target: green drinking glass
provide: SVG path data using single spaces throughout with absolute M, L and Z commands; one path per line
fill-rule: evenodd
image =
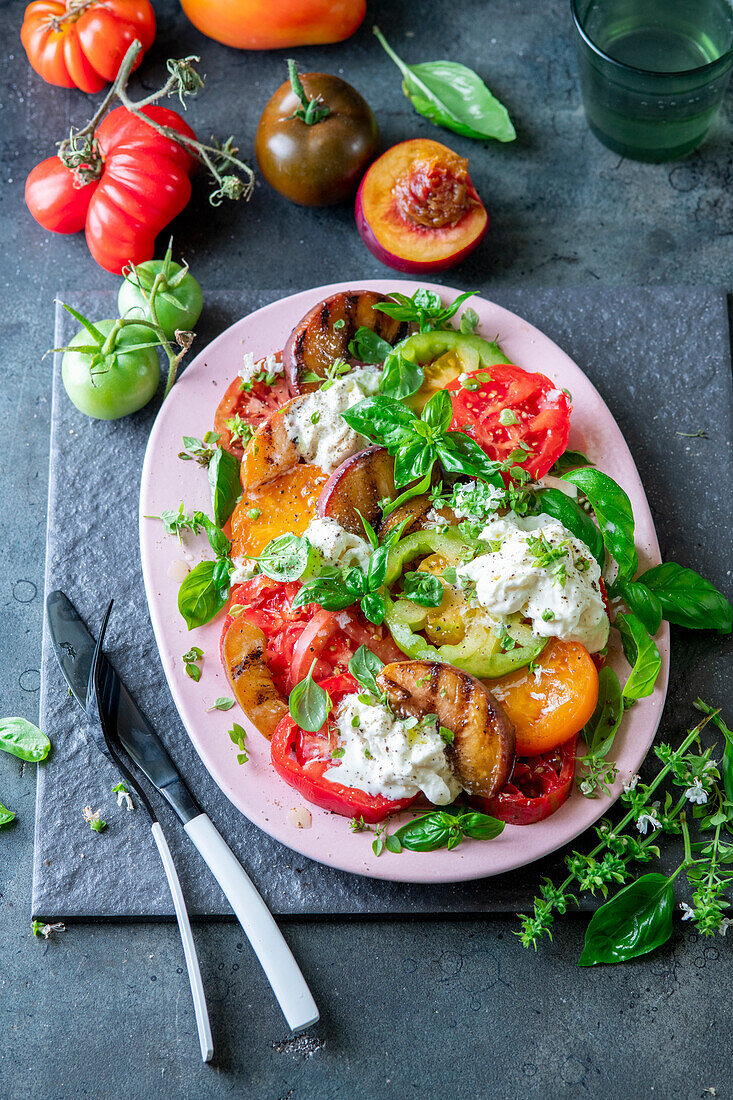
M 570 0 L 577 34 L 581 94 L 588 123 L 595 136 L 613 151 L 636 160 L 655 162 L 674 160 L 695 149 L 707 134 L 722 100 L 733 66 L 733 0 Z

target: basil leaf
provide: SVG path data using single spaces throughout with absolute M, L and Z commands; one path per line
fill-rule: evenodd
M 381 659 L 364 645 L 360 645 L 348 664 L 349 670 L 361 687 L 362 687 L 375 697 L 381 694 L 375 678 L 385 665 Z
M 301 729 L 311 732 L 315 732 L 321 729 L 328 717 L 332 704 L 327 692 L 313 681 L 312 674 L 316 661 L 314 660 L 307 677 L 295 686 L 289 696 L 289 709 L 291 716 Z
M 373 553 L 370 560 L 367 576 L 369 587 L 372 591 L 380 588 L 384 583 L 386 572 L 388 556 L 392 545 L 385 543 L 385 545 L 378 547 Z
M 371 593 L 362 597 L 360 603 L 361 609 L 367 619 L 375 625 L 380 625 L 384 620 L 386 613 L 386 605 L 383 597 L 377 593 Z
M 289 582 L 299 579 L 307 569 L 311 551 L 310 543 L 300 535 L 286 534 L 271 540 L 265 547 L 257 559 L 260 571 L 273 580 L 284 582 Z
M 663 874 L 649 872 L 622 889 L 594 913 L 586 931 L 584 948 L 579 961 L 580 967 L 623 962 L 648 953 L 665 943 L 672 936 L 674 900 L 672 882 Z
M 42 761 L 48 756 L 51 746 L 49 738 L 36 726 L 24 718 L 20 717 L 9 717 L 0 720 L 0 749 L 13 755 L 25 761 L 34 762 Z
M 618 614 L 614 624 L 620 632 L 626 659 L 633 668 L 623 690 L 624 699 L 636 699 L 645 697 L 651 694 L 661 668 L 661 659 L 658 648 L 641 621 L 633 614 Z
M 230 576 L 234 569 L 233 562 L 227 557 L 218 557 L 214 563 L 213 578 L 213 583 L 215 587 L 224 601 L 228 598 L 230 587 Z
M 382 516 L 384 520 L 405 503 L 417 496 L 424 494 L 430 488 L 431 478 L 431 470 L 424 477 L 392 501 L 383 509 Z
M 588 459 L 586 455 L 578 451 L 566 450 L 556 461 L 549 472 L 552 476 L 561 477 L 570 470 L 582 467 L 593 466 L 593 463 Z
M 401 487 L 411 482 L 416 478 L 422 478 L 430 474 L 437 458 L 438 448 L 433 444 L 426 444 L 425 440 L 415 437 L 413 441 L 406 444 L 395 453 L 394 479 L 396 487 Z
M 399 401 L 388 397 L 371 397 L 365 399 L 342 413 L 342 417 L 355 431 L 384 446 L 393 454 L 394 450 L 411 437 L 413 427 L 417 420 L 416 415 Z
M 226 594 L 222 595 L 221 586 L 219 582 L 221 571 L 219 561 L 203 561 L 196 566 L 183 581 L 178 591 L 178 609 L 190 629 L 201 626 L 212 620 L 224 606 L 227 598 Z
M 673 624 L 693 629 L 711 628 L 723 633 L 731 633 L 732 618 L 731 605 L 711 583 L 692 570 L 684 568 L 673 562 L 669 562 L 653 567 L 638 578 L 660 601 L 664 618 Z
M 227 711 L 235 705 L 234 699 L 227 697 L 218 697 L 214 702 L 207 710 L 210 711 L 216 710 L 223 711 Z
M 403 579 L 403 597 L 423 607 L 439 607 L 442 602 L 444 594 L 444 588 L 438 577 L 426 572 L 406 572 Z
M 720 766 L 720 772 L 727 800 L 733 805 L 733 741 L 727 740 Z
M 420 332 L 425 332 L 437 329 L 451 329 L 450 320 L 465 301 L 477 293 L 476 291 L 465 292 L 461 294 L 448 306 L 444 307 L 441 298 L 436 292 L 420 288 L 411 298 L 398 292 L 391 293 L 390 297 L 393 301 L 375 304 L 374 308 L 397 320 L 418 325 Z
M 546 514 L 559 521 L 577 538 L 587 546 L 602 570 L 605 563 L 605 548 L 602 534 L 590 516 L 575 501 L 560 490 L 551 488 L 539 490 L 536 494 L 538 511 Z
M 0 803 L 0 828 L 8 824 L 15 819 L 15 813 L 9 810 Z
M 355 359 L 362 363 L 373 364 L 382 364 L 393 351 L 392 345 L 382 338 L 373 330 L 362 325 L 357 330 L 354 337 L 348 345 L 349 354 Z
M 379 387 L 379 393 L 396 399 L 404 398 L 416 392 L 424 382 L 424 371 L 421 365 L 405 358 L 398 349 L 387 357 Z
M 475 441 L 468 434 L 458 431 L 448 431 L 437 447 L 441 463 L 448 472 L 465 474 L 485 481 L 503 489 L 504 485 L 499 472 L 500 464 L 491 460 Z
M 638 558 L 634 543 L 634 518 L 630 501 L 624 490 L 611 478 L 601 471 L 590 468 L 583 468 L 564 474 L 563 479 L 575 485 L 586 495 L 594 510 L 606 548 L 618 565 L 619 571 L 617 584 L 632 578 L 638 566 Z
M 459 134 L 479 140 L 495 139 L 505 143 L 514 140 L 516 133 L 506 109 L 492 94 L 475 72 L 461 64 L 443 60 L 408 66 L 395 54 L 375 25 L 374 32 L 384 49 L 402 72 L 404 93 L 418 112 L 436 124 Z
M 305 582 L 296 594 L 292 602 L 292 608 L 304 607 L 312 603 L 320 605 L 324 609 L 330 611 L 342 610 L 352 605 L 358 595 L 349 591 L 341 577 L 321 577 Z
M 231 548 L 231 542 L 221 529 L 204 513 L 200 511 L 193 512 L 192 522 L 198 527 L 203 527 L 206 533 L 210 545 L 218 557 L 229 555 Z
M 450 828 L 443 819 L 444 815 L 439 812 L 434 812 L 417 819 L 399 828 L 394 834 L 398 839 L 402 847 L 410 851 L 425 852 L 433 851 L 447 846 L 451 833 Z
M 241 493 L 241 487 L 239 473 L 239 464 L 232 454 L 217 446 L 208 467 L 208 478 L 211 492 L 212 508 L 214 520 L 218 527 L 222 527 L 230 517 Z
M 623 597 L 631 612 L 637 616 L 651 635 L 655 635 L 660 628 L 663 611 L 661 602 L 657 595 L 644 584 L 639 581 L 627 581 L 620 589 L 620 593 Z
M 437 390 L 426 403 L 421 416 L 422 422 L 432 428 L 434 433 L 445 433 L 450 425 L 453 414 L 452 400 L 450 394 L 445 390 Z
M 599 757 L 605 756 L 611 747 L 623 716 L 624 710 L 621 686 L 617 675 L 611 667 L 604 664 L 599 673 L 599 691 L 597 703 L 592 715 L 581 732 L 589 754 Z
M 482 813 L 476 812 L 471 812 L 460 815 L 458 819 L 465 836 L 476 839 L 490 840 L 501 834 L 505 826 L 504 822 Z
M 475 334 L 478 327 L 479 321 L 478 315 L 472 308 L 468 307 L 463 313 L 461 317 L 459 329 L 462 334 Z

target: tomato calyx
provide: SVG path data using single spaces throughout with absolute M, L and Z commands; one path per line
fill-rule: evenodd
M 299 100 L 301 104 L 290 117 L 294 119 L 299 119 L 309 126 L 315 124 L 329 116 L 331 111 L 320 93 L 315 96 L 309 98 L 304 88 L 299 75 L 296 62 L 293 58 L 287 60 L 290 81 L 293 92 Z

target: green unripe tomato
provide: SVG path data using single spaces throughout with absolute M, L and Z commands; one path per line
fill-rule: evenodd
M 135 347 L 155 339 L 151 329 L 136 325 L 127 325 L 119 332 L 114 349 L 106 355 L 77 351 L 77 347 L 90 345 L 90 334 L 83 329 L 72 339 L 62 358 L 62 379 L 68 396 L 79 411 L 93 418 L 105 420 L 118 419 L 138 410 L 148 403 L 156 392 L 160 378 L 160 366 L 156 349 L 152 347 Z M 112 320 L 99 321 L 95 326 L 104 337 L 108 336 L 116 322 Z
M 159 285 L 155 298 L 155 309 L 158 322 L 169 340 L 173 340 L 176 330 L 189 331 L 194 327 L 201 313 L 203 302 L 202 290 L 196 279 L 180 265 L 169 260 L 151 260 L 138 265 L 130 276 L 125 277 L 118 294 L 118 305 L 120 316 L 153 321 L 148 299 L 156 278 L 162 272 L 165 276 Z M 135 276 L 141 285 L 136 285 Z

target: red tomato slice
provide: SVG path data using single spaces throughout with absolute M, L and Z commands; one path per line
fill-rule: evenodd
M 544 820 L 552 814 L 567 800 L 572 788 L 575 764 L 575 753 L 577 737 L 572 737 L 568 742 L 549 752 L 528 758 L 518 757 L 511 778 L 497 795 L 489 799 L 476 796 L 470 798 L 471 803 L 484 812 L 512 825 L 529 825 Z
M 254 431 L 274 412 L 293 396 L 284 375 L 279 373 L 271 386 L 262 381 L 254 382 L 250 391 L 242 390 L 242 379 L 238 376 L 231 382 L 217 408 L 214 420 L 214 429 L 219 434 L 221 445 L 241 461 L 247 440 L 233 439 L 231 431 L 226 422 L 237 415 Z M 275 356 L 278 362 L 282 362 L 282 351 L 278 351 Z M 257 361 L 257 366 L 261 367 L 265 362 L 264 358 Z
M 398 659 L 399 654 L 384 626 L 377 627 L 367 621 L 358 609 L 352 608 L 338 612 L 327 612 L 316 605 L 293 609 L 291 603 L 300 586 L 299 582 L 280 583 L 261 575 L 233 588 L 229 606 L 236 605 L 244 609 L 238 612 L 263 631 L 267 642 L 267 662 L 278 690 L 287 696 L 294 686 L 307 675 L 314 661 L 313 677 L 317 682 L 347 670 L 349 661 L 360 645 L 364 644 L 386 661 Z M 222 642 L 233 620 L 229 612 L 225 618 L 221 637 Z
M 528 372 L 514 365 L 494 365 L 489 368 L 472 372 L 461 381 L 456 379 L 445 387 L 452 394 L 453 408 L 452 430 L 461 430 L 472 436 L 492 460 L 503 461 L 523 443 L 528 448 L 526 460 L 515 462 L 537 479 L 545 475 L 568 445 L 571 404 L 568 396 L 543 374 Z M 502 413 L 514 413 L 516 423 L 503 424 L 500 418 Z
M 338 783 L 325 777 L 325 772 L 334 765 L 331 754 L 336 742 L 333 723 L 328 722 L 321 731 L 314 733 L 302 730 L 289 715 L 280 721 L 274 732 L 271 743 L 271 758 L 274 768 L 282 778 L 308 801 L 325 809 L 347 817 L 361 817 L 369 824 L 381 822 L 387 817 L 409 807 L 416 798 L 388 799 L 381 795 L 372 795 L 353 787 Z M 321 685 L 328 693 L 335 709 L 345 695 L 358 691 L 358 684 L 350 674 L 341 674 L 324 680 Z

